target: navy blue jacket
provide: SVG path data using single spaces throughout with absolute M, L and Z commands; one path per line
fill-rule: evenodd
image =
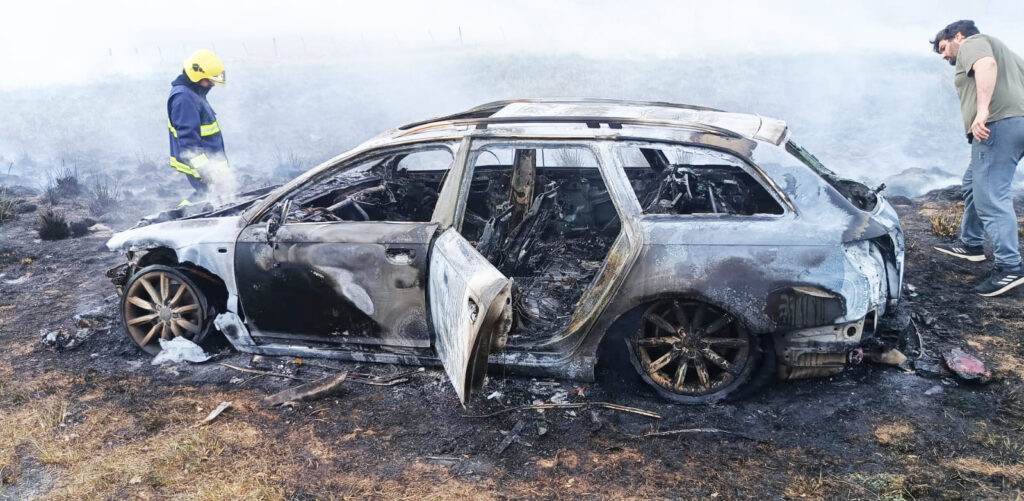
M 210 89 L 190 81 L 184 72 L 173 81 L 167 105 L 170 146 L 170 165 L 177 170 L 193 177 L 200 178 L 199 170 L 211 162 L 227 162 L 222 135 L 213 110 L 206 98 Z

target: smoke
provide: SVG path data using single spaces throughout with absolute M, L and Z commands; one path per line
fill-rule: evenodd
M 236 173 L 229 165 L 226 159 L 212 158 L 208 164 L 199 170 L 201 177 L 207 188 L 206 201 L 213 203 L 214 207 L 231 203 L 235 201 L 239 192 L 239 183 Z
M 237 188 L 292 176 L 399 124 L 458 111 L 489 101 L 521 97 L 588 96 L 690 103 L 785 119 L 799 142 L 840 174 L 877 183 L 913 168 L 929 173 L 932 183 L 956 182 L 968 159 L 950 67 L 930 51 L 927 40 L 950 20 L 969 17 L 1019 51 L 1024 51 L 1024 37 L 1012 21 L 1024 13 L 1021 3 L 989 2 L 964 13 L 956 2 L 824 4 L 800 1 L 782 6 L 757 3 L 700 4 L 671 2 L 527 2 L 485 4 L 446 1 L 385 7 L 327 2 L 246 2 L 246 28 L 236 28 L 238 5 L 225 2 L 182 3 L 182 9 L 151 14 L 145 4 L 109 1 L 111 9 L 71 6 L 58 18 L 36 15 L 52 7 L 39 2 L 16 6 L 11 19 L 48 19 L 14 25 L 0 33 L 0 46 L 20 48 L 0 53 L 4 67 L 19 68 L 0 83 L 0 160 L 24 178 L 40 178 L 62 160 L 76 163 L 84 173 L 135 171 L 143 161 L 159 164 L 155 174 L 187 191 L 186 179 L 167 166 L 166 98 L 184 55 L 198 47 L 181 40 L 198 40 L 221 55 L 230 75 L 228 87 L 214 89 L 208 98 L 218 113 Z M 36 30 L 40 44 L 18 44 L 20 30 Z

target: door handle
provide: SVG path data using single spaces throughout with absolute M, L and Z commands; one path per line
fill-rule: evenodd
M 406 248 L 388 248 L 386 251 L 386 258 L 390 263 L 400 265 L 411 265 L 413 262 L 416 256 L 415 250 Z

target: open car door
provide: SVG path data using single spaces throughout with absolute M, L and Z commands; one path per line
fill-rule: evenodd
M 488 354 L 504 347 L 512 322 L 511 297 L 512 280 L 505 277 L 466 241 L 456 230 L 449 228 L 435 240 L 430 255 L 427 292 L 432 324 L 435 334 L 434 347 L 461 401 L 464 406 L 473 390 L 480 390 L 486 373 Z

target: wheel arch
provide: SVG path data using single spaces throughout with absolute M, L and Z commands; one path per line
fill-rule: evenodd
M 635 297 L 630 299 L 625 306 L 617 308 L 612 313 L 611 320 L 608 320 L 606 326 L 595 332 L 590 342 L 586 344 L 593 350 L 589 353 L 600 363 L 600 357 L 609 343 L 617 343 L 619 338 L 628 333 L 630 328 L 636 328 L 635 323 L 639 321 L 642 314 L 645 309 L 656 302 L 668 299 L 684 299 L 701 301 L 725 311 L 740 321 L 744 328 L 749 332 L 759 337 L 770 335 L 766 332 L 759 332 L 751 327 L 751 322 L 742 315 L 738 314 L 736 309 L 721 303 L 697 291 L 675 291 L 667 290 Z M 626 351 L 626 346 L 619 346 L 622 352 Z
M 226 306 L 228 295 L 228 289 L 224 279 L 214 272 L 191 261 L 180 261 L 177 252 L 172 248 L 164 246 L 147 249 L 134 262 L 133 274 L 149 266 L 156 265 L 167 266 L 181 270 L 189 275 L 206 296 L 207 301 L 221 312 L 226 311 Z

